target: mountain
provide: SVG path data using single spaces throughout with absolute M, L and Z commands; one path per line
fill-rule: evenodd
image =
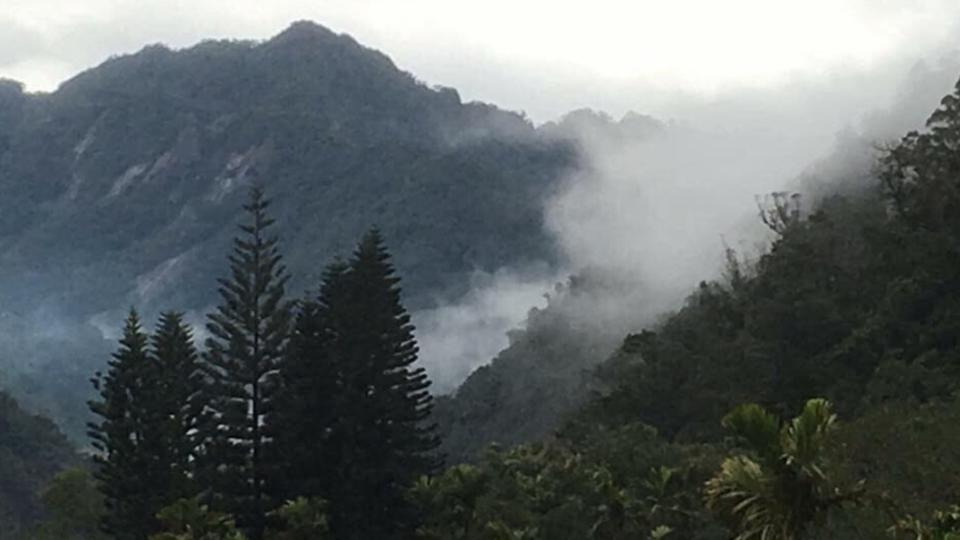
M 68 294 L 88 311 L 118 307 L 99 284 L 123 290 L 129 299 L 149 303 L 172 292 L 164 303 L 196 304 L 193 291 L 204 287 L 177 286 L 188 298 L 166 286 L 175 274 L 209 283 L 203 272 L 220 270 L 223 246 L 232 233 L 243 185 L 261 181 L 275 199 L 291 267 L 305 270 L 344 250 L 371 223 L 378 223 L 391 243 L 411 294 L 458 282 L 453 276 L 476 268 L 489 270 L 520 259 L 553 260 L 556 254 L 540 228 L 539 199 L 572 158 L 569 148 L 543 140 L 523 117 L 481 104 L 463 104 L 453 89 L 431 90 L 394 66 L 388 58 L 313 23 L 297 23 L 268 42 L 206 42 L 181 52 L 153 45 L 134 55 L 115 58 L 70 80 L 51 95 L 18 94 L 16 85 L 5 84 L 0 115 L 8 119 L 0 144 L 0 183 L 6 196 L 0 221 L 4 273 L 9 276 L 29 267 L 45 276 L 69 279 L 82 271 L 87 286 Z M 20 289 L 13 302 L 36 304 L 36 291 Z M 317 269 L 298 273 L 311 285 Z M 35 264 L 55 253 L 57 264 Z
M 0 480 L 0 538 L 18 537 L 18 533 L 42 515 L 42 505 L 38 495 L 59 470 L 68 465 L 81 463 L 79 457 L 73 450 L 65 437 L 50 420 L 26 413 L 7 393 L 0 392 Z
M 316 286 L 323 266 L 338 254 L 344 256 L 363 231 L 376 223 L 385 235 L 404 281 L 407 305 L 414 310 L 431 306 L 435 296 L 464 293 L 470 273 L 532 263 L 557 265 L 561 255 L 543 228 L 542 203 L 578 158 L 568 139 L 540 132 L 523 116 L 481 103 L 464 103 L 452 88 L 431 88 L 396 67 L 388 57 L 314 23 L 298 22 L 268 41 L 208 41 L 180 51 L 154 44 L 133 55 L 116 57 L 71 79 L 49 94 L 26 93 L 18 82 L 0 81 L 0 346 L 0 365 L 24 401 L 59 418 L 79 415 L 75 390 L 104 360 L 121 314 L 132 304 L 150 317 L 161 309 L 185 309 L 196 323 L 213 300 L 247 186 L 260 182 L 272 198 L 295 294 Z

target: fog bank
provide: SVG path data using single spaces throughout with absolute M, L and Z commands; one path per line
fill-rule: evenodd
M 757 217 L 756 198 L 775 191 L 800 192 L 803 207 L 808 210 L 825 194 L 860 189 L 871 182 L 870 172 L 879 145 L 896 140 L 908 130 L 919 128 L 960 75 L 958 56 L 937 50 L 922 61 L 901 58 L 872 70 L 835 73 L 774 89 L 741 91 L 707 101 L 679 97 L 672 103 L 673 114 L 658 118 L 630 113 L 617 121 L 602 113 L 578 111 L 540 128 L 542 134 L 574 139 L 581 151 L 581 165 L 544 204 L 546 227 L 565 255 L 562 265 L 533 279 L 513 280 L 514 269 L 502 268 L 495 279 L 478 280 L 471 292 L 428 313 L 417 314 L 423 359 L 441 392 L 448 390 L 476 367 L 489 361 L 506 343 L 505 331 L 522 326 L 526 313 L 561 277 L 590 271 L 606 274 L 613 289 L 595 296 L 595 306 L 580 305 L 580 317 L 595 318 L 604 313 L 628 330 L 650 326 L 663 311 L 676 308 L 697 283 L 720 276 L 727 246 L 747 259 L 757 257 L 769 244 L 771 234 Z M 643 97 L 638 95 L 636 109 L 643 111 Z

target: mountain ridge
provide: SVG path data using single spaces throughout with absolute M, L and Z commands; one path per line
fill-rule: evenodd
M 463 103 L 453 89 L 430 88 L 393 64 L 389 57 L 313 23 L 300 23 L 267 41 L 207 41 L 179 51 L 151 45 L 137 53 L 115 57 L 68 80 L 50 94 L 29 93 L 13 81 L 0 84 L 0 142 L 0 299 L 0 357 L 5 367 L 45 381 L 11 385 L 37 389 L 38 396 L 19 395 L 29 405 L 47 407 L 72 385 L 81 384 L 107 357 L 110 333 L 130 305 L 139 306 L 148 320 L 166 308 L 189 311 L 197 323 L 215 296 L 216 280 L 226 269 L 224 257 L 234 233 L 245 186 L 262 183 L 273 200 L 286 259 L 296 278 L 289 289 L 293 296 L 317 286 L 323 266 L 337 255 L 346 255 L 362 232 L 374 224 L 383 230 L 404 280 L 406 304 L 413 310 L 431 307 L 437 297 L 455 297 L 467 290 L 470 273 L 531 264 L 558 266 L 562 256 L 543 227 L 543 201 L 579 159 L 571 141 L 544 135 L 522 116 L 483 103 Z M 47 412 L 60 419 L 77 409 L 62 401 Z

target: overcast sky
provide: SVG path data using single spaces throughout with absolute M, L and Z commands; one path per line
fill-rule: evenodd
M 571 109 L 586 106 L 605 109 L 616 115 L 632 108 L 661 114 L 682 96 L 695 100 L 712 99 L 726 94 L 816 81 L 828 75 L 871 71 L 900 59 L 911 61 L 945 45 L 956 29 L 960 6 L 957 0 L 659 0 L 564 2 L 553 0 L 401 0 L 0 0 L 0 75 L 25 82 L 31 90 L 50 90 L 67 78 L 113 54 L 134 52 L 146 44 L 161 42 L 179 48 L 206 38 L 267 38 L 297 19 L 310 19 L 355 37 L 358 41 L 386 52 L 397 64 L 428 83 L 456 87 L 466 99 L 479 99 L 524 112 L 540 123 Z

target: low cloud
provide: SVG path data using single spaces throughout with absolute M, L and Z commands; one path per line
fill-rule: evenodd
M 503 269 L 494 273 L 476 272 L 471 280 L 471 290 L 464 296 L 451 301 L 438 300 L 438 307 L 417 312 L 413 316 L 418 342 L 421 348 L 420 361 L 430 374 L 435 392 L 446 393 L 452 390 L 477 367 L 490 361 L 497 353 L 508 345 L 507 331 L 520 327 L 529 309 L 546 305 L 545 294 L 566 277 L 542 267 L 523 271 Z
M 843 73 L 777 90 L 750 90 L 709 101 L 677 100 L 676 115 L 658 119 L 631 114 L 616 122 L 603 114 L 581 111 L 541 129 L 547 135 L 573 137 L 582 149 L 582 166 L 562 182 L 560 189 L 544 205 L 547 226 L 567 259 L 548 279 L 512 280 L 509 268 L 498 273 L 506 278 L 478 282 L 468 295 L 421 316 L 423 360 L 442 391 L 451 388 L 477 366 L 489 361 L 507 343 L 502 330 L 521 325 L 524 316 L 560 275 L 599 274 L 603 287 L 578 299 L 571 317 L 614 326 L 619 333 L 652 326 L 665 310 L 675 309 L 699 282 L 720 276 L 728 245 L 750 259 L 767 247 L 772 235 L 758 219 L 755 197 L 781 190 L 799 191 L 808 210 L 820 195 L 866 187 L 878 144 L 896 140 L 908 130 L 920 128 L 944 94 L 950 93 L 960 72 L 958 56 L 936 52 L 925 63 L 902 59 L 871 71 Z

